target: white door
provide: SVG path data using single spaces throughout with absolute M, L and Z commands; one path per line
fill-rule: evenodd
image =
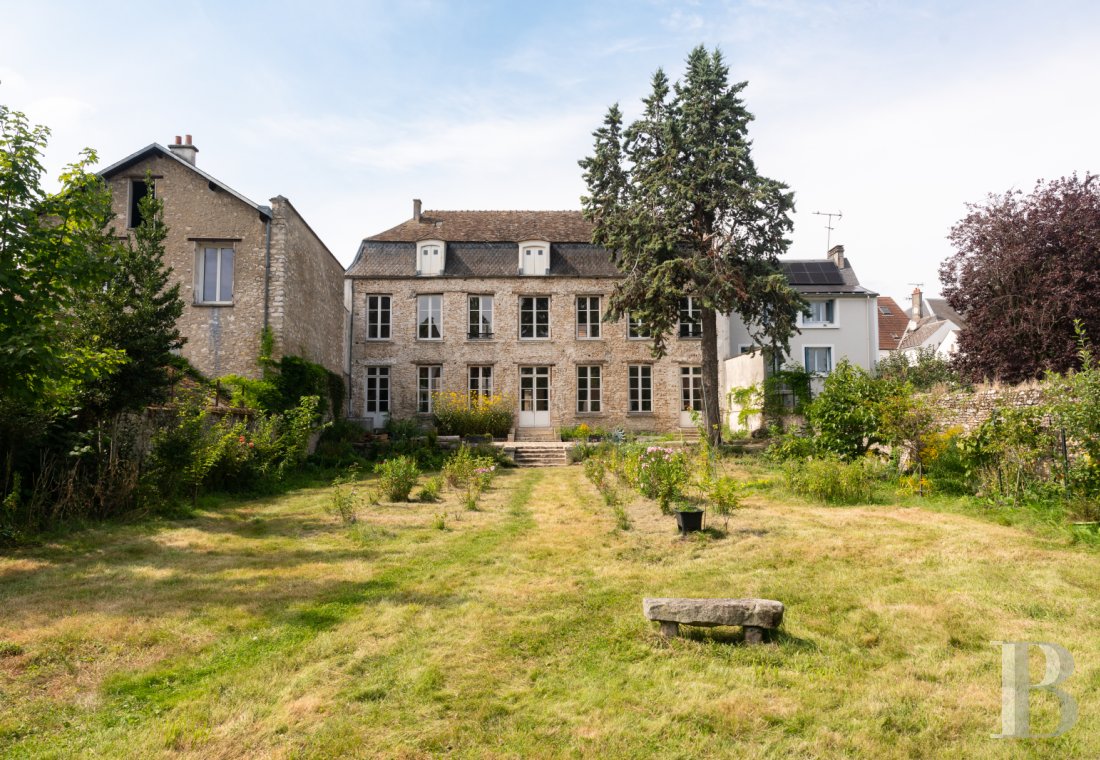
M 681 399 L 680 427 L 692 427 L 694 424 L 692 420 L 692 410 L 701 414 L 703 409 L 701 367 L 681 367 Z
M 549 400 L 549 376 L 550 368 L 545 366 L 520 367 L 520 400 L 519 427 L 550 427 Z

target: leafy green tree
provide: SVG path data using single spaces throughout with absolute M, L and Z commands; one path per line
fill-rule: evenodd
M 163 201 L 150 192 L 140 202 L 141 222 L 125 245 L 116 246 L 108 263 L 107 275 L 100 292 L 79 309 L 85 338 L 90 343 L 96 340 L 107 347 L 123 351 L 127 360 L 117 371 L 94 382 L 86 395 L 86 412 L 98 418 L 128 410 L 137 410 L 164 400 L 171 382 L 169 368 L 174 362 L 173 351 L 180 348 L 184 341 L 175 325 L 184 308 L 178 283 L 170 285 L 171 269 L 164 265 L 164 241 L 168 232 L 163 220 Z
M 50 132 L 45 126 L 31 126 L 24 115 L 0 105 L 0 401 L 25 410 L 32 408 L 64 408 L 74 399 L 81 384 L 112 372 L 123 359 L 119 351 L 73 340 L 76 307 L 90 298 L 116 245 L 107 226 L 112 216 L 110 192 L 101 179 L 88 170 L 97 161 L 95 153 L 88 149 L 60 175 L 61 190 L 53 195 L 42 189 L 42 157 Z
M 807 421 L 815 436 L 815 447 L 849 460 L 864 455 L 874 444 L 887 442 L 888 436 L 884 428 L 884 407 L 895 394 L 896 384 L 874 378 L 864 369 L 842 359 L 825 379 L 823 389 L 806 410 Z
M 691 295 L 701 307 L 703 390 L 707 431 L 714 442 L 719 439 L 717 313 L 737 312 L 760 344 L 787 351 L 797 318 L 805 304 L 780 271 L 776 257 L 788 248 L 794 197 L 783 183 L 760 176 L 751 157 L 747 128 L 752 118 L 739 95 L 747 83 L 729 84 L 728 68 L 717 50 L 710 54 L 702 45 L 689 53 L 684 81 L 670 85 L 662 70 L 656 72 L 640 118 L 625 128 L 619 106 L 613 104 L 595 135 L 594 154 L 580 161 L 589 193 L 581 199 L 585 216 L 595 224 L 593 242 L 607 248 L 624 276 L 611 295 L 607 319 L 620 319 L 629 314 L 641 319 L 653 338 L 655 356 L 663 355 L 669 334 L 676 328 L 681 300 Z

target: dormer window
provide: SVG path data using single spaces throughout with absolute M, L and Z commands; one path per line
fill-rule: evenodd
M 549 274 L 549 243 L 545 241 L 524 241 L 519 243 L 519 275 L 524 276 L 544 276 Z
M 445 265 L 445 245 L 443 241 L 435 240 L 417 242 L 417 276 L 437 276 L 443 273 Z

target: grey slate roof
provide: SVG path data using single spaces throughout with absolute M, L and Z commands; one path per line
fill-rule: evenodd
M 946 320 L 940 320 L 933 317 L 925 317 L 914 330 L 906 334 L 902 339 L 898 347 L 899 350 L 903 350 L 921 347 L 923 344 L 945 325 L 948 324 Z
M 443 276 L 471 278 L 512 277 L 517 276 L 518 262 L 518 247 L 516 243 L 480 243 L 448 242 L 446 248 L 446 260 Z M 350 277 L 375 278 L 415 277 L 416 247 L 415 242 L 391 242 L 368 239 L 363 242 L 356 260 L 345 274 Z M 591 277 L 619 277 L 618 273 L 606 249 L 587 243 L 550 243 L 550 274 L 560 276 Z
M 924 302 L 928 306 L 931 316 L 952 322 L 959 327 L 964 327 L 966 323 L 965 318 L 949 305 L 946 299 L 938 298 L 927 298 Z
M 272 219 L 272 209 L 268 206 L 258 204 L 239 193 L 224 183 L 203 171 L 189 162 L 182 159 L 169 149 L 157 143 L 153 143 L 143 148 L 98 172 L 99 176 L 108 179 L 122 171 L 154 155 L 166 157 L 177 162 L 217 186 L 222 190 L 258 211 L 262 215 L 268 219 Z
M 593 226 L 582 217 L 581 211 L 451 211 L 429 210 L 423 212 L 419 221 L 410 219 L 391 229 L 368 238 L 363 242 L 416 242 L 433 239 L 455 242 L 518 242 L 530 240 L 564 243 L 591 243 Z

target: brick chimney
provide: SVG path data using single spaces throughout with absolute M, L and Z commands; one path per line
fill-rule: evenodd
M 844 254 L 844 246 L 839 244 L 832 247 L 827 254 L 827 258 L 833 262 L 839 269 L 843 269 L 847 267 L 847 263 Z
M 174 144 L 169 145 L 169 149 L 178 157 L 192 165 L 196 165 L 196 155 L 199 149 L 192 144 L 192 135 L 187 134 L 182 141 L 180 136 L 176 134 Z
M 421 221 L 422 211 L 422 201 L 419 199 L 413 199 L 413 220 L 418 223 Z
M 915 321 L 921 319 L 923 316 L 922 292 L 919 287 L 915 287 L 911 296 L 912 306 L 912 319 Z

